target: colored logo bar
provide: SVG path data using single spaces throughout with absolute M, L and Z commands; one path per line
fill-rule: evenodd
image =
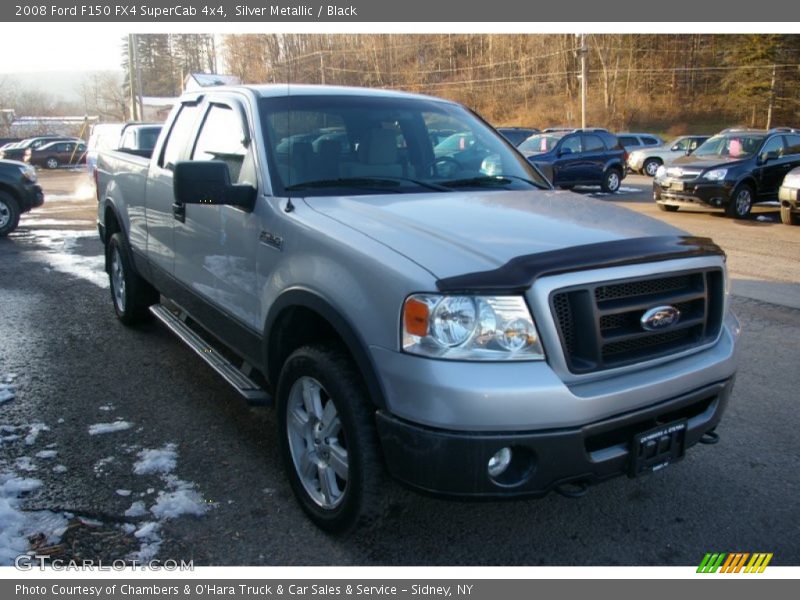
M 741 572 L 746 573 L 763 573 L 773 556 L 773 553 L 706 553 L 703 559 L 697 569 L 697 573 L 737 573 Z

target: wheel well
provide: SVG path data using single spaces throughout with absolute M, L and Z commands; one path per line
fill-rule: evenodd
M 744 184 L 748 185 L 756 194 L 758 190 L 755 180 L 749 177 L 747 177 L 736 184 L 735 189 Z
M 344 342 L 330 323 L 319 314 L 310 308 L 299 306 L 292 306 L 284 309 L 277 317 L 269 333 L 268 352 L 268 376 L 271 383 L 276 386 L 280 371 L 285 361 L 294 351 L 303 346 L 323 342 L 337 342 L 346 348 Z
M 384 392 L 377 376 L 375 368 L 364 345 L 353 330 L 341 316 L 328 306 L 304 294 L 290 294 L 285 295 L 286 300 L 292 302 L 279 309 L 275 318 L 268 319 L 266 331 L 265 375 L 272 386 L 276 389 L 281 369 L 287 358 L 297 349 L 306 345 L 324 343 L 334 343 L 349 355 L 356 367 L 370 399 L 378 408 L 385 407 Z
M 116 214 L 111 206 L 106 206 L 104 214 L 104 241 L 106 248 L 112 235 L 122 230 Z M 105 252 L 105 268 L 106 272 L 109 272 L 110 268 L 108 252 Z
M 8 186 L 4 184 L 0 183 L 0 191 L 4 192 L 8 194 L 18 202 L 20 200 L 19 196 L 13 187 Z
M 663 160 L 660 157 L 650 156 L 644 160 L 643 164 L 644 164 L 650 161 L 654 161 L 663 164 Z

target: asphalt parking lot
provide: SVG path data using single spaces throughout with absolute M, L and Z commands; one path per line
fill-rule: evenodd
M 249 408 L 228 386 L 164 328 L 154 323 L 137 331 L 125 328 L 115 319 L 102 266 L 102 248 L 94 230 L 94 197 L 85 175 L 65 171 L 41 175 L 48 198 L 45 206 L 23 217 L 19 230 L 0 243 L 0 393 L 14 396 L 0 403 L 0 500 L 44 533 L 31 540 L 36 549 L 60 557 L 116 559 L 126 557 L 194 560 L 198 565 L 694 565 L 709 551 L 774 552 L 774 565 L 800 565 L 800 474 L 797 464 L 800 435 L 797 428 L 800 342 L 800 228 L 781 225 L 776 207 L 760 207 L 750 220 L 737 221 L 705 213 L 663 213 L 650 201 L 649 178 L 630 175 L 619 195 L 601 197 L 715 240 L 726 250 L 733 282 L 732 306 L 743 324 L 740 369 L 731 403 L 719 430 L 719 445 L 695 447 L 682 462 L 657 474 L 633 480 L 620 478 L 594 488 L 581 500 L 552 495 L 540 500 L 484 503 L 450 502 L 400 491 L 397 508 L 376 528 L 341 539 L 322 534 L 301 514 L 282 472 L 276 449 L 274 416 L 270 410 Z

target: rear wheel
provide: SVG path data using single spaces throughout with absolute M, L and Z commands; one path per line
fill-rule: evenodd
M 4 237 L 15 230 L 18 225 L 20 216 L 19 206 L 15 198 L 5 192 L 0 191 L 0 237 Z
M 151 317 L 149 307 L 159 301 L 159 293 L 135 271 L 130 250 L 127 241 L 121 232 L 117 232 L 111 236 L 107 248 L 110 285 L 111 294 L 116 314 L 120 321 L 126 325 L 134 325 L 148 321 Z
M 301 347 L 288 358 L 281 371 L 277 395 L 277 420 L 283 461 L 292 488 L 302 508 L 315 524 L 325 531 L 340 533 L 372 522 L 384 513 L 388 504 L 385 477 L 372 409 L 356 368 L 346 353 L 334 345 Z
M 643 167 L 643 171 L 647 176 L 654 177 L 659 167 L 663 163 L 658 159 L 653 158 L 645 160 Z
M 49 169 L 54 169 L 58 168 L 59 164 L 58 159 L 54 157 L 48 157 L 45 162 L 46 167 Z
M 606 193 L 614 193 L 619 190 L 621 183 L 621 173 L 616 169 L 609 169 L 604 175 L 601 185 L 602 191 Z
M 790 225 L 796 225 L 800 224 L 800 216 L 792 212 L 791 208 L 788 206 L 781 205 L 780 212 L 781 217 L 781 221 L 785 224 Z
M 734 191 L 725 210 L 727 215 L 734 218 L 741 219 L 747 218 L 751 211 L 753 203 L 753 196 L 754 192 L 752 187 L 747 184 L 739 184 Z

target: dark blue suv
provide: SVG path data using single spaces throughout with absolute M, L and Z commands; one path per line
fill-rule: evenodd
M 604 192 L 611 193 L 617 192 L 626 173 L 627 154 L 616 136 L 604 129 L 580 129 L 558 130 L 546 129 L 541 133 L 531 136 L 518 147 L 519 151 L 548 177 L 554 185 L 568 190 L 577 185 L 600 185 Z

